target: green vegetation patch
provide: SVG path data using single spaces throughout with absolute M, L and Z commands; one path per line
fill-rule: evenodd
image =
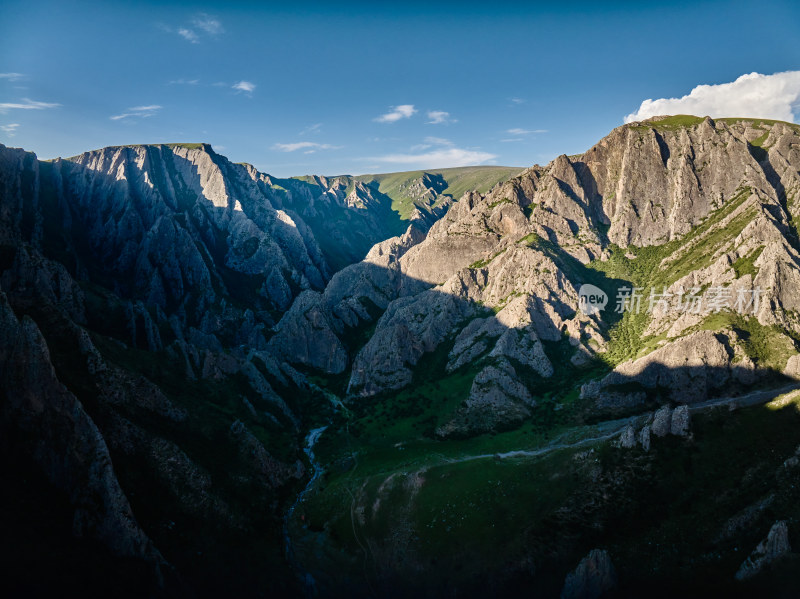
M 663 132 L 666 131 L 674 131 L 694 126 L 703 122 L 704 118 L 690 115 L 677 115 L 658 120 L 651 119 L 644 121 L 641 125 L 631 126 L 632 129 L 642 131 L 653 129 Z
M 786 366 L 788 359 L 800 351 L 800 344 L 777 325 L 766 326 L 759 323 L 755 317 L 746 317 L 740 314 L 728 311 L 724 311 L 709 316 L 697 327 L 704 330 L 712 330 L 731 329 L 738 336 L 747 355 L 755 362 L 756 366 L 777 372 L 782 372 Z
M 732 265 L 738 279 L 747 275 L 757 276 L 758 269 L 755 265 L 755 262 L 764 250 L 764 246 L 760 246 L 748 254 L 734 261 Z

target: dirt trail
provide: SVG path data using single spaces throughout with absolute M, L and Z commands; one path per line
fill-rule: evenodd
M 482 459 L 504 459 L 522 457 L 539 457 L 558 450 L 579 448 L 599 442 L 609 440 L 622 433 L 629 424 L 636 425 L 637 421 L 644 420 L 647 415 L 638 415 L 632 417 L 604 422 L 594 425 L 595 436 L 570 442 L 562 440 L 567 436 L 576 434 L 574 430 L 567 432 L 546 446 L 532 450 L 515 450 L 503 453 L 481 454 L 456 458 L 444 458 L 444 463 L 457 463 Z M 783 394 L 800 389 L 800 385 L 793 383 L 778 389 L 771 389 L 755 391 L 745 395 L 735 397 L 715 398 L 689 406 L 690 413 L 694 413 L 721 406 L 728 406 L 734 409 L 749 407 L 765 403 Z

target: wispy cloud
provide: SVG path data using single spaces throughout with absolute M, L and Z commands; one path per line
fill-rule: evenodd
M 740 76 L 733 82 L 711 85 L 699 85 L 692 89 L 690 93 L 679 98 L 648 99 L 642 102 L 638 110 L 623 117 L 626 123 L 661 115 L 688 114 L 699 116 L 724 117 L 743 117 L 777 119 L 787 121 L 794 121 L 800 109 L 800 71 L 788 71 L 769 75 L 765 75 L 754 72 Z
M 255 90 L 256 86 L 254 83 L 248 81 L 242 80 L 232 85 L 232 89 L 250 94 Z
M 195 85 L 199 84 L 200 80 L 198 79 L 189 79 L 179 78 L 181 79 L 172 80 L 167 83 L 173 85 Z
M 419 152 L 435 146 L 452 147 L 455 145 L 452 141 L 444 138 L 431 136 L 426 136 L 423 143 L 411 146 L 410 151 L 412 152 Z
M 159 105 L 144 105 L 128 108 L 127 112 L 109 117 L 112 120 L 122 120 L 132 118 L 147 118 L 152 116 L 163 107 Z
M 300 133 L 300 136 L 315 133 L 319 133 L 322 127 L 322 123 L 315 123 L 304 128 Z
M 548 131 L 543 129 L 535 129 L 531 130 L 519 128 L 512 128 L 505 131 L 508 133 L 515 136 L 521 136 L 537 134 L 545 133 Z
M 512 105 L 518 105 L 525 104 L 526 100 L 522 98 L 516 97 L 512 97 L 508 99 Z
M 225 32 L 221 22 L 216 18 L 205 13 L 201 13 L 192 19 L 192 23 L 196 28 L 200 29 L 210 35 L 215 36 Z
M 405 104 L 407 105 L 400 105 L 391 107 L 390 111 L 374 119 L 376 122 L 387 123 L 392 123 L 405 118 L 409 118 L 417 112 L 414 105 Z
M 0 113 L 5 113 L 11 110 L 19 109 L 24 110 L 39 110 L 55 108 L 62 105 L 55 103 L 41 102 L 25 98 L 18 102 L 0 103 Z
M 449 112 L 445 111 L 428 111 L 427 116 L 430 120 L 426 122 L 429 124 L 444 124 L 455 123 L 458 121 L 451 117 Z
M 202 37 L 216 37 L 225 32 L 224 28 L 220 20 L 205 13 L 200 13 L 191 19 L 189 24 L 184 24 L 176 26 L 172 26 L 161 22 L 156 23 L 156 27 L 167 33 L 175 33 L 190 43 L 197 44 L 201 42 Z
M 304 149 L 306 154 L 313 153 L 319 150 L 341 149 L 341 146 L 304 141 L 305 142 L 285 143 L 277 143 L 272 146 L 273 149 L 284 152 L 292 152 Z
M 410 153 L 399 153 L 373 157 L 369 159 L 377 162 L 401 165 L 412 165 L 418 168 L 438 168 L 477 165 L 495 159 L 496 155 L 475 149 L 458 148 L 449 140 L 436 137 L 427 137 L 424 144 L 413 146 Z
M 195 44 L 199 44 L 199 37 L 192 29 L 181 27 L 177 29 L 178 36 L 179 35 L 191 43 Z
M 0 79 L 4 79 L 12 82 L 17 81 L 24 78 L 26 75 L 19 73 L 11 72 L 9 73 L 0 73 Z
M 16 131 L 20 124 L 14 123 L 10 123 L 12 124 L 0 125 L 0 129 L 8 135 L 8 137 L 14 137 Z

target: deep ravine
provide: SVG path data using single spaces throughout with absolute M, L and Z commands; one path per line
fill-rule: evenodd
M 323 433 L 328 427 L 323 426 L 308 431 L 304 451 L 308 457 L 312 474 L 307 484 L 297 496 L 287 512 L 284 521 L 283 531 L 284 535 L 284 548 L 287 561 L 300 582 L 306 595 L 310 596 L 314 593 L 316 582 L 311 574 L 304 569 L 295 555 L 289 528 L 296 508 L 303 500 L 307 493 L 311 491 L 315 483 L 324 472 L 321 466 L 316 460 L 313 448 Z

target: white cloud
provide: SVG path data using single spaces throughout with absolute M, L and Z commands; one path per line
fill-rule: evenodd
M 147 118 L 153 116 L 156 112 L 162 108 L 160 105 L 143 105 L 127 108 L 128 112 L 108 117 L 112 120 L 122 120 L 130 118 Z
M 16 130 L 20 125 L 16 123 L 11 123 L 13 124 L 0 125 L 0 130 L 4 131 L 9 137 L 14 137 Z
M 445 111 L 428 111 L 426 116 L 430 119 L 427 124 L 445 124 L 454 123 L 458 120 L 451 118 L 450 113 Z
M 512 97 L 508 99 L 512 104 L 517 105 L 518 105 L 526 103 L 526 100 L 522 98 L 516 97 Z
M 16 81 L 25 77 L 23 74 L 19 73 L 9 72 L 11 73 L 0 73 L 0 79 L 6 79 L 12 82 Z
M 15 109 L 30 110 L 40 110 L 54 108 L 61 106 L 59 103 L 50 103 L 31 100 L 26 97 L 19 102 L 15 103 L 0 103 L 0 113 L 5 113 L 9 110 Z
M 697 85 L 689 94 L 679 98 L 648 99 L 642 102 L 638 110 L 624 117 L 625 123 L 637 121 L 660 115 L 688 114 L 715 118 L 726 117 L 741 117 L 762 118 L 793 121 L 800 106 L 800 71 L 789 71 L 766 76 L 755 72 L 741 76 L 733 82 L 713 85 Z
M 420 150 L 424 150 L 433 146 L 439 146 L 427 152 L 415 152 L 403 154 L 392 154 L 370 158 L 372 160 L 384 163 L 403 165 L 412 165 L 418 168 L 440 168 L 476 165 L 495 159 L 496 155 L 472 149 L 464 149 L 455 147 L 449 140 L 438 138 L 425 138 L 427 143 L 415 147 Z
M 536 134 L 546 133 L 548 131 L 543 129 L 528 130 L 520 128 L 512 128 L 505 131 L 508 133 L 515 136 L 523 136 L 527 135 Z
M 374 119 L 376 122 L 391 123 L 398 121 L 405 118 L 409 118 L 417 112 L 414 105 L 398 105 L 391 108 L 389 112 Z
M 254 83 L 242 80 L 232 86 L 233 90 L 241 91 L 249 94 L 253 92 L 256 87 Z
M 171 85 L 196 85 L 199 83 L 199 79 L 189 79 L 179 78 L 181 79 L 172 80 L 168 82 Z
M 198 28 L 213 36 L 224 33 L 224 28 L 219 20 L 205 13 L 201 13 L 191 21 L 193 25 Z
M 191 29 L 186 28 L 182 27 L 177 28 L 177 33 L 182 37 L 188 41 L 194 44 L 199 44 L 199 36 Z
M 288 144 L 277 143 L 273 145 L 273 149 L 285 152 L 293 152 L 299 150 L 306 150 L 304 153 L 308 154 L 313 153 L 319 150 L 340 149 L 341 146 L 337 146 L 305 141 L 306 142 L 286 143 Z

